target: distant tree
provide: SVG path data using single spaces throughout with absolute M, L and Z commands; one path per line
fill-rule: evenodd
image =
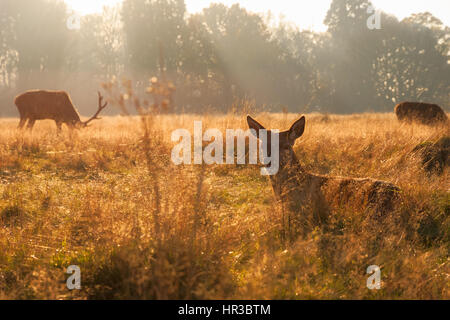
M 328 31 L 331 35 L 331 45 L 330 49 L 333 55 L 329 66 L 332 73 L 333 85 L 335 89 L 332 99 L 332 105 L 331 109 L 336 112 L 341 112 L 348 113 L 371 109 L 375 109 L 376 105 L 372 99 L 375 95 L 372 75 L 373 62 L 376 58 L 377 47 L 379 44 L 377 34 L 379 30 L 370 30 L 367 26 L 367 21 L 370 15 L 367 9 L 372 6 L 371 2 L 367 0 L 333 0 L 324 22 L 328 27 Z
M 332 48 L 331 33 L 311 33 L 310 38 L 311 44 L 309 54 L 310 63 L 314 73 L 311 86 L 312 99 L 309 105 L 311 111 L 328 112 L 332 112 L 333 111 L 334 100 L 336 96 L 336 82 L 335 73 L 336 63 L 334 63 L 334 56 Z
M 105 8 L 101 14 L 93 14 L 82 17 L 81 22 L 80 29 L 72 32 L 71 37 L 70 45 L 72 49 L 68 56 L 69 60 L 70 70 L 77 72 L 94 74 L 106 78 L 110 78 L 124 72 L 124 51 L 122 25 L 119 6 L 111 8 Z
M 122 14 L 123 24 L 126 46 L 127 57 L 131 70 L 134 74 L 155 75 L 159 71 L 160 53 L 160 45 L 164 47 L 165 62 L 168 73 L 175 74 L 180 66 L 181 56 L 181 49 L 183 45 L 183 36 L 186 24 L 185 17 L 186 9 L 184 0 L 124 0 L 122 7 Z
M 256 14 L 250 13 L 236 4 L 228 8 L 222 4 L 212 4 L 211 6 L 203 10 L 203 17 L 214 51 L 213 63 L 210 70 L 211 74 L 221 86 L 224 104 L 228 106 L 237 98 L 251 97 L 263 101 L 267 101 L 274 89 L 274 76 L 277 72 L 277 45 L 271 41 L 271 35 L 262 17 Z
M 214 3 L 199 13 L 188 15 L 184 0 L 124 0 L 122 4 L 98 14 L 82 16 L 80 30 L 68 30 L 67 25 L 68 12 L 63 0 L 1 0 L 0 8 L 0 104 L 10 105 L 14 92 L 38 87 L 67 89 L 81 106 L 80 111 L 87 111 L 93 100 L 85 92 L 97 87 L 107 78 L 119 86 L 124 84 L 137 95 L 145 94 L 149 78 L 163 87 L 172 81 L 171 98 L 174 91 L 178 111 L 203 111 L 205 107 L 225 111 L 235 102 L 244 99 L 254 101 L 258 108 L 299 112 L 314 111 L 344 113 L 368 111 L 391 111 L 394 104 L 403 100 L 431 101 L 447 107 L 450 103 L 450 28 L 428 12 L 414 14 L 400 22 L 393 16 L 381 12 L 381 29 L 368 29 L 367 22 L 373 11 L 368 10 L 372 5 L 369 0 L 332 0 L 324 22 L 328 28 L 327 32 L 300 31 L 296 26 L 282 21 L 275 26 L 269 15 L 264 16 L 250 12 L 237 4 L 230 6 Z M 113 79 L 132 78 L 139 81 L 113 81 Z
M 54 86 L 58 83 L 64 63 L 67 48 L 68 30 L 66 24 L 67 20 L 66 7 L 65 3 L 60 1 L 35 0 L 31 2 L 26 0 L 16 0 L 13 5 L 9 6 L 8 16 L 13 26 L 14 38 L 11 44 L 12 48 L 18 53 L 17 73 L 19 82 L 18 87 L 22 89 L 34 87 L 37 80 L 47 82 L 49 86 Z
M 450 67 L 447 54 L 440 39 L 445 39 L 444 29 L 439 20 L 427 13 L 411 16 L 400 23 L 396 21 L 390 24 L 388 29 L 383 35 L 383 39 L 380 46 L 375 66 L 376 74 L 376 81 L 375 85 L 379 98 L 385 98 L 384 102 L 380 100 L 380 105 L 384 105 L 390 108 L 394 104 L 405 100 L 420 101 L 429 101 L 442 104 L 448 104 L 450 88 Z
M 432 30 L 433 34 L 436 39 L 438 49 L 442 55 L 447 57 L 447 63 L 450 64 L 450 27 L 443 24 L 442 21 L 437 18 L 427 11 L 423 13 L 413 14 L 409 17 L 405 18 L 404 22 L 412 24 L 415 24 L 424 26 L 431 30 Z
M 315 97 L 317 92 L 314 90 L 318 80 L 319 72 L 314 66 L 317 58 L 315 49 L 317 45 L 318 34 L 308 31 L 300 31 L 294 26 L 281 22 L 278 27 L 272 30 L 273 38 L 277 45 L 276 56 L 274 62 L 277 71 L 273 73 L 274 91 L 270 93 L 285 107 L 289 110 L 294 112 L 317 111 Z
M 328 11 L 324 22 L 327 26 L 330 33 L 337 38 L 342 39 L 350 39 L 361 34 L 361 32 L 366 31 L 367 27 L 367 20 L 369 16 L 367 12 L 368 7 L 373 7 L 371 2 L 367 0 L 333 0 Z
M 218 102 L 217 87 L 212 70 L 213 70 L 216 59 L 213 43 L 206 26 L 203 22 L 204 20 L 202 14 L 195 14 L 187 17 L 186 28 L 183 37 L 183 45 L 180 65 L 181 65 L 178 79 L 177 94 L 180 98 L 182 107 L 187 111 L 191 111 L 194 109 L 198 109 L 206 105 L 216 105 Z
M 17 51 L 14 50 L 13 46 L 14 36 L 15 38 L 14 29 L 14 21 L 11 15 L 12 11 L 12 6 L 14 2 L 10 0 L 5 0 L 0 3 L 0 86 L 7 88 L 11 87 L 13 79 L 14 70 L 17 64 Z

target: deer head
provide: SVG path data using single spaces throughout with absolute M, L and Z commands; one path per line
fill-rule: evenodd
M 289 130 L 277 133 L 278 137 L 279 159 L 279 165 L 281 169 L 289 165 L 295 164 L 298 162 L 293 149 L 296 140 L 303 135 L 305 126 L 305 118 L 303 115 L 300 119 L 293 123 L 293 124 Z M 272 148 L 271 138 L 273 133 L 251 117 L 247 115 L 247 122 L 250 129 L 255 129 L 257 138 L 260 138 L 260 130 L 267 130 L 267 153 L 270 158 L 272 152 L 271 148 Z

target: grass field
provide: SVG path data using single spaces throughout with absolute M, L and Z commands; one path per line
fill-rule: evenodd
M 370 177 L 395 183 L 401 188 L 404 200 L 400 209 L 378 224 L 367 224 L 361 212 L 342 211 L 336 214 L 325 230 L 320 226 L 305 237 L 285 240 L 280 206 L 275 201 L 269 182 L 254 165 L 176 166 L 171 163 L 171 131 L 178 128 L 193 129 L 193 120 L 202 120 L 204 129 L 247 128 L 244 114 L 231 113 L 227 115 L 163 115 L 143 120 L 138 117 L 107 117 L 87 129 L 57 136 L 54 122 L 38 122 L 31 134 L 16 130 L 18 119 L 0 119 L 0 298 L 13 299 L 343 299 L 450 299 L 450 180 L 448 167 L 439 175 L 428 175 L 422 168 L 417 153 L 411 152 L 417 145 L 426 141 L 433 142 L 449 134 L 449 128 L 400 124 L 393 114 L 330 115 L 308 114 L 305 133 L 295 146 L 295 151 L 303 166 L 310 172 L 341 176 Z M 297 114 L 258 114 L 254 117 L 269 128 L 288 129 Z M 66 267 L 77 264 L 81 270 L 81 290 L 69 291 L 66 286 Z M 368 290 L 366 268 L 371 265 L 381 266 L 381 290 Z

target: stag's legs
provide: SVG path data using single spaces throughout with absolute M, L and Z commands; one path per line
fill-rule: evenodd
M 58 134 L 61 133 L 62 129 L 62 122 L 56 121 L 57 130 Z
M 21 118 L 18 126 L 18 129 L 22 129 L 24 126 L 27 120 L 27 118 Z
M 32 130 L 32 129 L 34 125 L 36 120 L 34 119 L 30 119 L 28 120 L 27 129 Z

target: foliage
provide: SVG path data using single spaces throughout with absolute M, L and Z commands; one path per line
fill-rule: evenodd
M 24 90 L 37 87 L 69 90 L 81 113 L 88 113 L 91 102 L 86 92 L 94 94 L 100 83 L 121 77 L 131 78 L 135 84 L 134 91 L 144 93 L 148 79 L 155 76 L 173 82 L 177 89 L 174 103 L 176 112 L 201 112 L 206 108 L 224 112 L 236 101 L 253 99 L 260 110 L 280 111 L 284 108 L 292 112 L 311 111 L 342 113 L 391 110 L 395 104 L 406 100 L 432 102 L 446 108 L 450 101 L 449 27 L 427 12 L 413 14 L 402 21 L 385 13 L 381 13 L 381 29 L 370 30 L 365 23 L 371 14 L 366 11 L 372 4 L 367 0 L 332 0 L 325 22 L 329 31 L 321 33 L 301 30 L 284 22 L 274 25 L 271 20 L 251 12 L 236 4 L 229 7 L 222 4 L 212 4 L 199 13 L 187 14 L 184 0 L 125 0 L 121 6 L 105 9 L 103 13 L 82 17 L 80 30 L 68 30 L 66 23 L 69 14 L 63 2 L 54 0 L 19 1 L 5 0 L 0 5 L 0 85 L 2 114 L 14 114 L 13 97 Z
M 346 299 L 450 299 L 448 285 L 450 212 L 448 186 L 449 168 L 444 166 L 442 174 L 428 176 L 423 170 L 420 155 L 411 152 L 417 144 L 427 140 L 437 141 L 447 133 L 446 128 L 400 124 L 393 114 L 335 115 L 308 114 L 305 134 L 295 147 L 296 154 L 305 169 L 312 172 L 337 176 L 368 177 L 389 181 L 401 187 L 404 201 L 398 211 L 391 212 L 379 223 L 369 223 L 359 208 L 334 212 L 327 222 L 305 235 L 288 242 L 283 236 L 287 232 L 280 206 L 276 203 L 269 182 L 254 165 L 176 166 L 170 162 L 171 147 L 170 132 L 178 128 L 192 129 L 193 120 L 202 120 L 205 128 L 228 129 L 246 128 L 245 115 L 237 111 L 226 115 L 146 115 L 142 117 L 107 117 L 84 130 L 55 136 L 54 122 L 39 122 L 31 135 L 14 130 L 17 124 L 15 120 L 0 119 L 0 297 L 15 299 Z M 296 119 L 296 114 L 257 114 L 267 127 L 285 129 Z M 66 287 L 66 267 L 77 264 L 81 268 L 82 290 L 69 291 Z M 381 267 L 382 290 L 372 291 L 366 288 L 367 267 L 374 264 Z

